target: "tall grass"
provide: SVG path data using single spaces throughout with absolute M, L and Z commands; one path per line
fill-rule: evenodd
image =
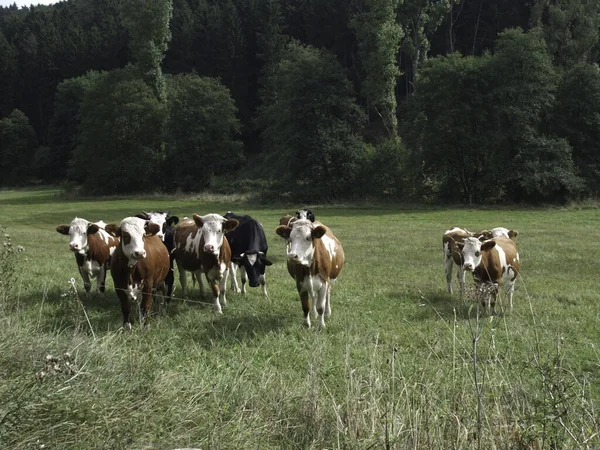
M 600 368 L 597 293 L 598 262 L 594 258 L 600 245 L 592 239 L 600 213 L 594 208 L 535 210 L 418 209 L 410 210 L 314 207 L 317 217 L 331 227 L 344 245 L 348 262 L 332 292 L 332 315 L 321 332 L 303 327 L 301 307 L 285 265 L 283 244 L 273 233 L 280 216 L 296 208 L 272 209 L 212 199 L 212 204 L 193 200 L 143 199 L 82 202 L 56 198 L 52 192 L 0 192 L 3 224 L 15 245 L 22 245 L 25 251 L 10 253 L 14 268 L 9 294 L 1 298 L 0 308 L 0 448 L 101 448 L 170 449 L 186 447 L 229 449 L 385 448 L 536 449 L 600 447 L 598 408 Z M 64 237 L 53 231 L 58 223 L 68 223 L 74 215 L 94 220 L 116 221 L 140 209 L 170 209 L 179 216 L 231 210 L 256 216 L 265 226 L 274 264 L 267 273 L 269 298 L 261 297 L 259 289 L 251 289 L 246 297 L 228 292 L 229 306 L 220 317 L 213 313 L 210 299 L 203 299 L 192 289 L 189 300 L 176 298 L 163 314 L 154 316 L 149 326 L 122 333 L 119 305 L 109 276 L 107 293 L 79 303 L 68 282 L 73 276 L 83 290 Z M 518 229 L 522 266 L 512 313 L 497 304 L 498 316 L 483 315 L 477 302 L 446 294 L 441 243 L 442 231 L 454 225 L 482 228 L 503 225 Z

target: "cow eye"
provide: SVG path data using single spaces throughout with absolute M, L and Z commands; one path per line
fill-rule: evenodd
M 310 235 L 309 237 L 308 235 L 306 238 L 306 241 L 310 241 L 311 239 Z
M 479 257 L 481 253 L 478 251 L 476 251 L 475 254 L 476 257 Z

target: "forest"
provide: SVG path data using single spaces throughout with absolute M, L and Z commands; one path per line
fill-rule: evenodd
M 58 185 L 70 192 L 85 195 L 196 192 L 255 192 L 265 201 L 285 200 L 303 202 L 367 199 L 422 203 L 558 203 L 599 197 L 600 177 L 600 2 L 593 0 L 67 0 L 48 6 L 0 7 L 0 187 Z

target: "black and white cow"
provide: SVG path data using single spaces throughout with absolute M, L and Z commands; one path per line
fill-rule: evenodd
M 174 227 L 179 221 L 178 216 L 170 216 L 170 210 L 166 212 L 156 211 L 147 212 L 142 210 L 142 214 L 138 214 L 134 217 L 137 217 L 155 224 L 159 225 L 160 229 L 156 235 L 161 239 L 168 251 L 170 256 L 170 270 L 165 280 L 166 290 L 166 301 L 169 302 L 174 290 L 174 274 L 173 263 L 174 257 L 171 253 L 175 247 L 174 242 Z
M 244 296 L 246 292 L 246 282 L 249 281 L 250 287 L 255 287 L 262 286 L 263 295 L 267 296 L 265 272 L 267 266 L 273 265 L 271 261 L 267 259 L 268 245 L 262 224 L 250 216 L 246 215 L 237 215 L 231 212 L 227 212 L 224 217 L 228 219 L 232 218 L 239 221 L 239 226 L 225 235 L 231 248 L 232 256 L 232 289 L 239 293 L 240 291 L 237 281 L 236 272 L 236 267 L 240 267 L 242 285 L 241 292 Z

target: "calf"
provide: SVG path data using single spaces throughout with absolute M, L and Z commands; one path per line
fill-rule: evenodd
M 155 211 L 150 212 L 142 211 L 142 214 L 135 215 L 137 217 L 159 225 L 160 229 L 156 235 L 162 240 L 170 256 L 170 267 L 169 272 L 165 280 L 167 300 L 169 302 L 174 290 L 174 275 L 172 250 L 174 249 L 174 229 L 173 225 L 179 223 L 179 218 L 176 216 L 170 216 L 170 211 L 165 212 Z
M 262 294 L 267 297 L 265 272 L 267 267 L 273 264 L 266 256 L 268 249 L 267 241 L 262 224 L 250 216 L 240 216 L 228 211 L 224 217 L 236 219 L 239 223 L 238 227 L 226 234 L 227 240 L 231 248 L 232 258 L 231 273 L 232 287 L 236 292 L 240 291 L 238 286 L 236 274 L 236 267 L 240 268 L 242 284 L 241 292 L 244 296 L 246 292 L 246 282 L 249 281 L 250 287 L 262 286 Z
M 214 307 L 217 313 L 222 313 L 222 306 L 226 306 L 226 284 L 231 262 L 231 250 L 225 234 L 235 229 L 239 224 L 238 220 L 232 218 L 228 219 L 217 214 L 210 214 L 203 216 L 193 214 L 193 220 L 185 219 L 176 227 L 174 236 L 175 248 L 173 252 L 179 271 L 180 280 L 184 296 L 187 290 L 187 280 L 185 271 L 192 271 L 200 281 L 202 272 L 204 273 L 213 293 Z
M 93 223 L 81 218 L 76 217 L 72 221 L 70 225 L 60 225 L 56 227 L 58 233 L 70 236 L 69 246 L 70 250 L 74 253 L 79 272 L 83 280 L 86 296 L 89 299 L 91 295 L 91 279 L 96 278 L 97 290 L 104 294 L 105 290 L 105 282 L 111 256 L 119 242 L 118 238 L 111 236 L 104 228 L 106 224 L 101 221 Z
M 499 285 L 505 284 L 511 311 L 513 306 L 514 282 L 519 273 L 520 267 L 519 253 L 516 244 L 510 239 L 503 236 L 482 242 L 475 237 L 468 237 L 463 242 L 458 244 L 463 258 L 463 269 L 472 272 L 482 291 L 487 287 L 491 287 L 491 295 L 487 295 L 482 301 L 484 308 L 489 301 L 492 315 L 494 311 Z
M 309 328 L 311 324 L 309 314 L 311 307 L 311 298 L 315 305 L 319 321 L 318 325 L 319 329 L 325 326 L 324 317 L 331 314 L 330 296 L 331 292 L 331 284 L 338 276 L 344 265 L 345 259 L 343 249 L 339 241 L 333 234 L 329 228 L 317 222 L 314 223 L 306 219 L 298 219 L 291 226 L 283 225 L 277 226 L 276 233 L 285 239 L 289 239 L 290 243 L 287 253 L 287 266 L 289 274 L 296 282 L 296 287 L 300 296 L 306 324 Z
M 491 233 L 487 229 L 477 233 L 471 232 L 464 228 L 454 227 L 444 232 L 443 237 L 443 247 L 445 270 L 448 292 L 453 293 L 452 282 L 452 274 L 454 263 L 458 266 L 457 276 L 462 294 L 465 290 L 465 274 L 462 268 L 463 261 L 461 252 L 458 244 L 463 242 L 467 237 L 475 237 L 481 239 L 487 239 L 491 238 Z
M 129 217 L 122 220 L 119 226 L 112 224 L 106 225 L 106 230 L 120 238 L 120 244 L 113 254 L 110 267 L 111 273 L 122 310 L 125 330 L 131 330 L 132 321 L 130 300 L 137 301 L 141 293 L 141 321 L 144 325 L 148 320 L 148 315 L 151 310 L 153 294 L 156 292 L 165 297 L 165 280 L 169 271 L 169 254 L 161 240 L 156 234 L 161 230 L 158 225 L 136 217 Z

